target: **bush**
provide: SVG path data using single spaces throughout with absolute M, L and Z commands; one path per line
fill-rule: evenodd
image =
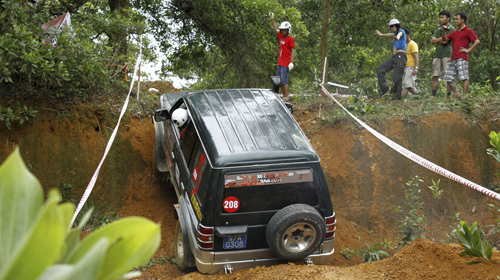
M 35 110 L 31 107 L 27 107 L 25 104 L 22 108 L 18 103 L 18 108 L 17 112 L 10 107 L 4 107 L 0 106 L 0 121 L 4 122 L 8 129 L 10 129 L 12 125 L 17 122 L 21 125 L 34 119 L 37 112 L 37 110 Z
M 460 254 L 465 255 L 469 255 L 479 257 L 485 259 L 490 260 L 492 255 L 492 247 L 488 242 L 481 239 L 480 233 L 477 227 L 477 223 L 475 221 L 470 228 L 467 223 L 461 220 L 460 224 L 460 228 L 458 231 L 458 236 L 462 246 L 465 250 Z M 471 265 L 478 262 L 472 262 Z
M 493 158 L 499 162 L 500 162 L 500 133 L 497 133 L 493 131 L 491 131 L 489 135 L 490 139 L 490 145 L 494 147 L 495 148 L 491 148 L 487 149 L 488 154 L 492 156 Z
M 0 280 L 15 279 L 117 279 L 133 268 L 147 263 L 160 245 L 160 229 L 159 225 L 141 217 L 130 217 L 116 221 L 97 230 L 80 241 L 81 230 L 90 216 L 90 212 L 86 213 L 77 227 L 70 229 L 70 223 L 74 210 L 74 205 L 67 203 L 61 203 L 61 196 L 58 190 L 50 190 L 47 200 L 43 204 L 43 192 L 40 183 L 27 169 L 22 160 L 18 148 L 0 167 Z
M 131 21 L 111 18 L 108 11 L 92 5 L 85 5 L 80 8 L 80 13 L 73 15 L 71 29 L 61 28 L 60 33 L 56 36 L 47 33 L 41 28 L 42 24 L 53 18 L 52 3 L 45 4 L 41 3 L 33 4 L 29 2 L 18 0 L 0 1 L 0 62 L 0 94 L 4 95 L 25 96 L 35 94 L 69 100 L 85 100 L 91 95 L 97 93 L 103 94 L 120 85 L 125 81 L 122 73 L 126 65 L 132 65 L 130 61 L 135 60 L 133 47 L 128 48 L 128 54 L 118 54 L 110 43 L 108 36 L 102 35 L 114 26 L 120 24 L 130 27 L 123 32 L 141 32 L 142 27 L 135 30 Z M 57 42 L 56 46 L 46 45 L 42 40 L 50 37 L 56 37 Z
M 352 255 L 354 255 L 361 258 L 363 262 L 369 262 L 378 261 L 384 258 L 389 256 L 389 253 L 380 248 L 384 244 L 380 243 L 374 244 L 366 244 L 362 247 L 358 249 L 351 249 L 342 247 L 341 254 L 347 259 L 352 260 Z
M 400 222 L 399 231 L 401 235 L 402 240 L 402 244 L 406 244 L 410 242 L 419 238 L 424 238 L 425 229 L 423 226 L 425 219 L 423 212 L 423 202 L 421 198 L 421 190 L 420 185 L 423 181 L 419 176 L 415 176 L 406 182 L 407 190 L 406 188 L 405 194 L 406 204 L 397 207 L 394 211 L 398 212 L 400 211 L 404 211 L 407 213 L 404 219 Z

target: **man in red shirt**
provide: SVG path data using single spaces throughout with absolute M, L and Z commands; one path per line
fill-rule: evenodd
M 457 13 L 455 16 L 455 20 L 456 30 L 450 34 L 446 35 L 447 30 L 446 26 L 442 25 L 442 41 L 445 45 L 448 41 L 452 41 L 452 55 L 451 60 L 447 67 L 445 74 L 444 79 L 450 87 L 453 92 L 455 97 L 459 97 L 455 82 L 455 79 L 458 74 L 459 80 L 464 81 L 463 88 L 463 96 L 467 93 L 469 86 L 468 57 L 468 53 L 470 52 L 478 46 L 480 42 L 473 30 L 466 26 L 467 16 L 463 13 Z M 471 47 L 470 44 L 471 42 L 474 42 Z
M 285 98 L 288 98 L 289 95 L 288 90 L 288 79 L 289 71 L 293 69 L 294 65 L 295 49 L 295 41 L 293 37 L 289 35 L 291 30 L 291 25 L 288 21 L 284 21 L 278 29 L 274 19 L 274 15 L 271 11 L 268 16 L 270 16 L 273 29 L 277 32 L 280 43 L 280 47 L 278 65 L 278 75 L 280 78 L 280 86 L 282 93 Z

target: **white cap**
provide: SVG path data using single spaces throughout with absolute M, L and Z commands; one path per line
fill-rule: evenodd
M 389 23 L 389 26 L 396 25 L 396 24 L 400 24 L 399 20 L 395 18 L 393 19 L 391 19 Z

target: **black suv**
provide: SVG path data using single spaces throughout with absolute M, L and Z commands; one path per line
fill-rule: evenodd
M 153 120 L 155 127 L 155 158 L 157 170 L 169 173 L 170 180 L 177 194 L 178 202 L 175 207 L 178 218 L 175 239 L 177 266 L 185 271 L 196 268 L 203 273 L 213 273 L 224 269 L 227 273 L 237 269 L 302 260 L 309 263 L 322 264 L 330 262 L 333 256 L 336 222 L 326 181 L 320 165 L 320 160 L 307 138 L 285 105 L 275 93 L 266 89 L 233 89 L 170 93 L 160 96 L 160 109 L 156 111 Z M 181 131 L 172 119 L 173 112 L 179 108 L 187 110 L 189 117 Z

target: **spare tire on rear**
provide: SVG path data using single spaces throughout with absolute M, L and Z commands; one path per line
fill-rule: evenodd
M 318 249 L 324 238 L 326 229 L 325 222 L 321 215 L 311 206 L 303 204 L 294 204 L 286 207 L 277 212 L 271 219 L 268 224 L 266 230 L 266 235 L 267 243 L 279 258 L 290 261 L 294 261 L 304 259 Z

